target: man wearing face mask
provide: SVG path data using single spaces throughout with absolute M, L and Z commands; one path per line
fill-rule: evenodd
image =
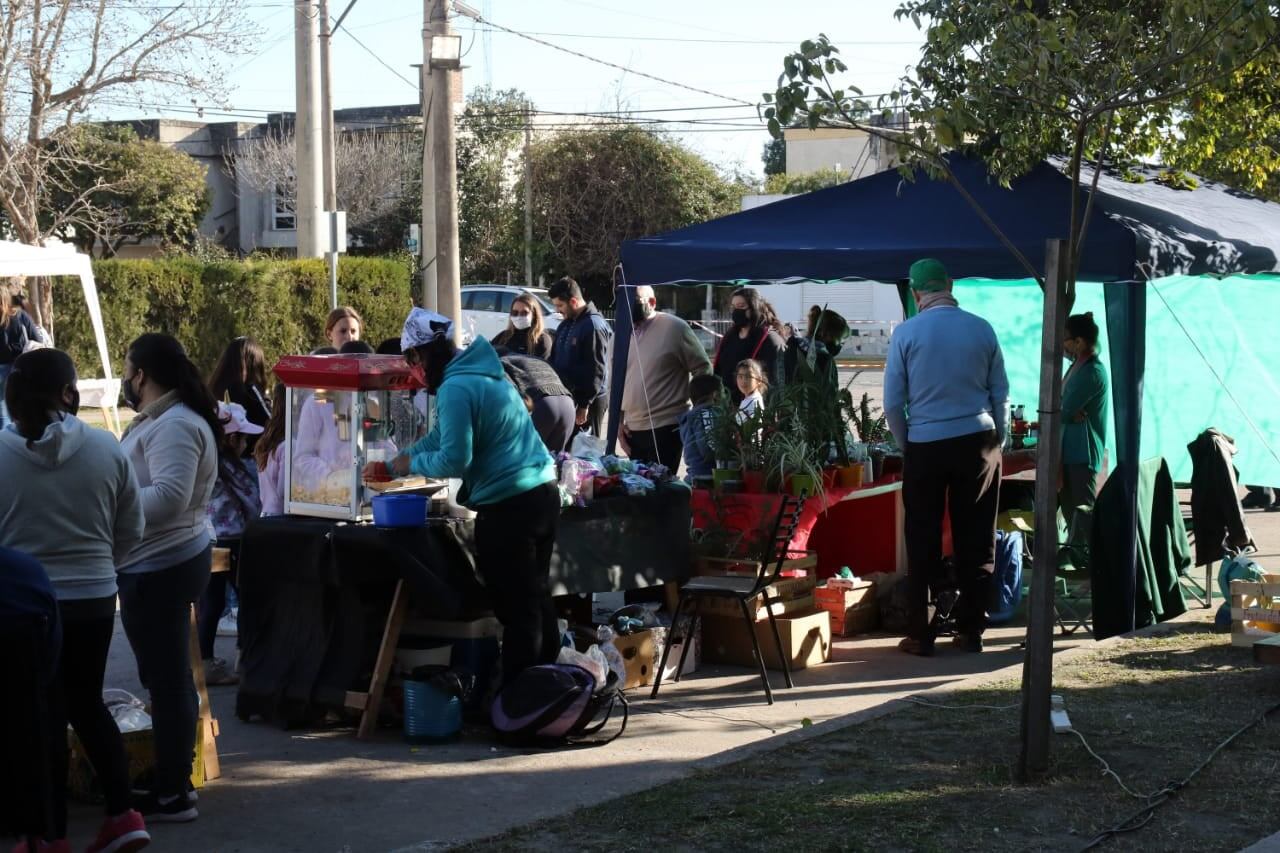
M 955 608 L 958 630 L 952 642 L 964 652 L 980 652 L 986 623 L 986 605 L 995 556 L 995 534 L 1004 439 L 1009 427 L 1009 388 L 1001 347 L 989 322 L 959 308 L 948 273 L 939 261 L 925 258 L 911 265 L 909 284 L 920 313 L 894 329 L 884 375 L 884 411 L 886 422 L 904 455 L 903 490 L 905 536 L 907 549 L 908 635 L 899 645 L 904 652 L 924 656 L 933 655 L 935 640 L 928 617 L 928 588 L 941 575 L 943 514 L 949 509 L 960 595 Z
M 554 661 L 560 646 L 556 614 L 548 586 L 551 553 L 558 525 L 560 505 L 554 462 L 539 436 L 520 397 L 509 381 L 493 345 L 481 337 L 459 352 L 453 341 L 453 325 L 449 318 L 415 307 L 403 325 L 402 352 L 414 376 L 436 397 L 436 416 L 430 434 L 392 459 L 388 466 L 396 477 L 412 473 L 430 478 L 460 478 L 463 484 L 456 501 L 476 511 L 475 533 L 477 570 L 490 595 L 495 613 L 504 627 L 503 678 L 507 682 L 526 667 Z
M 710 360 L 689 325 L 679 317 L 657 311 L 653 287 L 642 286 L 634 288 L 630 306 L 634 332 L 628 353 L 620 435 L 624 447 L 632 459 L 666 465 L 674 472 L 679 466 L 683 451 L 679 430 L 679 419 L 689 409 L 689 384 L 691 377 L 711 373 Z

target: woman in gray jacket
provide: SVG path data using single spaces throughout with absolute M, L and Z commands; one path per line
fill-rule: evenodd
M 212 542 L 206 512 L 216 479 L 217 451 L 223 435 L 214 399 L 179 342 L 168 334 L 144 334 L 131 344 L 126 357 L 122 390 L 126 403 L 138 413 L 124 433 L 122 444 L 137 477 L 145 519 L 144 537 L 120 568 L 121 619 L 138 663 L 140 679 L 151 695 L 157 769 L 152 790 L 135 804 L 150 822 L 186 822 L 198 817 L 193 796 L 188 791 L 199 705 L 192 678 L 189 643 L 190 606 L 199 599 L 210 577 Z
M 61 733 L 71 723 L 101 783 L 107 817 L 91 850 L 137 850 L 150 840 L 142 818 L 131 809 L 128 761 L 119 729 L 103 702 L 104 674 L 116 620 L 117 564 L 141 541 L 143 518 L 136 482 L 127 459 L 110 433 L 87 426 L 76 417 L 79 404 L 75 366 L 66 352 L 41 348 L 18 357 L 12 365 L 5 392 L 13 424 L 0 432 L 0 509 L 0 545 L 35 557 L 47 570 L 56 595 L 64 642 L 49 700 L 53 731 Z M 54 827 L 49 842 L 67 844 L 67 754 L 65 748 L 53 750 Z

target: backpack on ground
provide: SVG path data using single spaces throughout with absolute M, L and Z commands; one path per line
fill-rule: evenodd
M 1011 620 L 1017 611 L 1022 599 L 1023 549 L 1023 535 L 1020 531 L 1010 532 L 997 530 L 995 567 L 990 589 L 990 600 L 988 604 L 988 621 L 992 624 L 1002 624 Z
M 628 717 L 627 700 L 617 688 L 617 676 L 611 672 L 605 685 L 597 691 L 595 677 L 582 667 L 563 664 L 548 664 L 531 667 L 523 671 L 501 690 L 494 700 L 491 713 L 491 723 L 503 741 L 514 745 L 549 746 L 581 745 L 594 746 L 610 743 L 625 731 Z M 622 723 L 618 731 L 606 739 L 587 740 L 601 731 L 608 722 L 615 707 L 622 707 Z

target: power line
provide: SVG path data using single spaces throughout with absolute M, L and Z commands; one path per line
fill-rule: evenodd
M 743 105 L 755 107 L 756 104 L 740 99 L 720 94 L 634 69 L 589 55 L 495 23 L 479 16 L 475 16 L 475 20 L 479 23 L 553 49 L 588 61 L 671 86 Z
M 406 77 L 385 61 L 375 52 L 366 45 L 348 29 L 343 32 L 354 41 L 366 52 L 385 68 L 416 91 L 420 90 L 419 83 L 413 81 Z
M 771 45 L 799 47 L 801 40 L 728 38 L 728 39 L 609 34 L 524 31 L 528 35 L 586 39 L 709 44 L 742 45 Z M 877 40 L 839 40 L 831 37 L 830 42 L 839 45 L 872 46 L 919 46 L 919 41 Z M 484 24 L 492 26 L 491 21 Z

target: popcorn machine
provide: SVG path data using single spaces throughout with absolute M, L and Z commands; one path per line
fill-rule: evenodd
M 399 356 L 349 355 L 282 357 L 273 371 L 286 388 L 284 507 L 286 514 L 354 521 L 372 518 L 371 499 L 378 492 L 361 480 L 361 473 L 369 462 L 386 462 L 426 434 L 430 418 L 426 393 Z

